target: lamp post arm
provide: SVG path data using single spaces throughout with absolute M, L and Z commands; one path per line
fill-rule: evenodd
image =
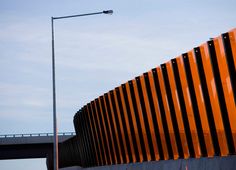
M 72 15 L 57 17 L 52 17 L 52 19 L 63 19 L 68 18 L 79 17 L 93 15 L 102 14 L 105 12 L 96 12 L 94 13 L 89 13 L 76 15 Z

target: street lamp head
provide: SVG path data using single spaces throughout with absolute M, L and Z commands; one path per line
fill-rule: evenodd
M 112 15 L 113 14 L 113 10 L 107 10 L 103 11 L 104 14 L 108 14 Z

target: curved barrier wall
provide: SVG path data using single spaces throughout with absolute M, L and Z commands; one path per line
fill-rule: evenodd
M 97 98 L 86 105 L 77 112 L 74 117 L 74 123 L 78 139 L 77 143 L 82 165 L 84 167 L 127 163 L 184 158 L 194 158 L 220 156 L 224 156 L 236 153 L 236 41 L 236 28 L 212 40 L 207 42 L 180 56 L 129 81 Z

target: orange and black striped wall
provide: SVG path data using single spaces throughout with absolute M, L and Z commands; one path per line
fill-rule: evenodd
M 220 156 L 226 156 L 236 153 L 236 41 L 236 28 L 212 40 L 207 42 L 180 56 L 129 81 L 97 98 L 86 105 L 78 111 L 74 117 L 74 123 L 78 139 L 77 143 L 82 165 L 83 167 L 150 161 L 160 160 L 177 159 L 182 158 L 186 159 L 190 157 L 194 158 Z

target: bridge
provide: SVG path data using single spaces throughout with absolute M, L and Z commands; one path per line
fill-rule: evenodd
M 53 146 L 53 133 L 34 133 L 30 134 L 14 134 L 0 135 L 0 160 L 9 159 L 16 159 L 35 158 L 47 158 L 47 156 L 51 154 Z M 75 132 L 66 132 L 64 133 L 59 133 L 58 136 L 59 143 L 61 143 L 75 136 Z

